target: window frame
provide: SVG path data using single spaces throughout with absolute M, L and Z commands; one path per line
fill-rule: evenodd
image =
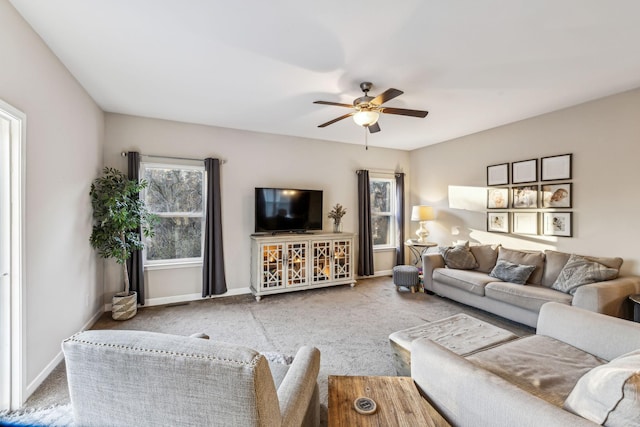
M 369 181 L 369 191 L 371 195 L 371 188 L 374 181 L 381 182 L 386 182 L 390 183 L 390 188 L 389 201 L 390 211 L 382 213 L 373 211 L 370 200 L 371 219 L 373 228 L 373 220 L 375 216 L 384 217 L 389 217 L 389 235 L 388 242 L 384 244 L 373 244 L 373 250 L 378 251 L 396 249 L 397 224 L 396 217 L 397 213 L 396 186 L 396 182 L 394 178 L 379 176 L 371 176 Z
M 185 267 L 202 265 L 203 261 L 205 225 L 206 217 L 206 192 L 207 172 L 203 163 L 195 161 L 175 161 L 171 160 L 161 161 L 145 161 L 143 158 L 140 164 L 140 178 L 144 179 L 146 169 L 157 168 L 187 170 L 196 170 L 202 172 L 202 215 L 189 212 L 157 212 L 150 210 L 150 212 L 159 217 L 170 218 L 178 217 L 183 218 L 196 218 L 201 216 L 201 253 L 199 257 L 153 260 L 147 260 L 147 238 L 143 236 L 144 247 L 142 252 L 143 256 L 143 267 L 146 269 L 158 269 L 178 267 Z M 147 188 L 144 188 L 139 196 L 146 201 Z

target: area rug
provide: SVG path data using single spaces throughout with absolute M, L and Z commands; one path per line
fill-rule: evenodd
M 5 426 L 44 426 L 63 427 L 74 426 L 72 409 L 70 404 L 58 405 L 40 409 L 28 408 L 30 409 L 15 411 L 10 413 L 7 411 L 0 412 L 0 425 Z

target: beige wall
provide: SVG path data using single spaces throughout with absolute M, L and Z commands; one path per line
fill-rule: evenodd
M 411 199 L 413 203 L 431 204 L 437 208 L 439 218 L 430 224 L 431 234 L 430 239 L 442 244 L 450 244 L 453 240 L 464 239 L 484 243 L 499 243 L 512 248 L 554 248 L 558 250 L 593 255 L 624 257 L 623 272 L 640 274 L 640 253 L 637 248 L 640 234 L 637 222 L 640 205 L 638 186 L 640 179 L 640 89 L 638 89 L 443 143 L 416 150 L 411 153 Z M 538 158 L 567 153 L 573 153 L 573 238 L 528 237 L 486 232 L 486 214 L 483 189 L 486 184 L 486 166 L 496 164 Z M 466 187 L 480 189 L 479 210 L 450 209 L 449 204 L 448 186 Z M 452 232 L 456 226 L 459 230 L 458 236 Z
M 375 148 L 366 151 L 361 144 L 354 145 L 235 130 L 114 114 L 106 114 L 106 129 L 105 163 L 126 171 L 126 158 L 121 157 L 121 151 L 138 151 L 143 154 L 173 156 L 192 158 L 219 157 L 227 162 L 221 167 L 222 218 L 227 285 L 230 293 L 247 292 L 250 282 L 250 235 L 254 230 L 254 187 L 286 187 L 324 190 L 324 209 L 326 214 L 335 203 L 342 203 L 349 213 L 343 218 L 345 231 L 357 232 L 357 187 L 355 170 L 362 169 L 401 171 L 407 173 L 409 168 L 409 153 L 405 151 Z M 182 295 L 199 294 L 201 290 L 201 267 L 192 268 L 163 269 L 147 271 L 147 299 L 168 298 Z M 105 303 L 109 303 L 112 294 L 118 290 L 120 270 L 108 262 L 105 277 Z M 386 251 L 376 255 L 376 270 L 390 270 L 394 253 Z M 324 230 L 331 230 L 331 220 L 325 215 Z
M 91 209 L 88 195 L 90 183 L 102 167 L 104 120 L 102 112 L 78 83 L 6 0 L 0 0 L 0 55 L 2 65 L 0 73 L 0 98 L 26 114 L 26 239 L 25 243 L 26 381 L 30 393 L 61 358 L 60 344 L 62 340 L 83 328 L 102 308 L 102 268 L 88 242 L 91 229 Z

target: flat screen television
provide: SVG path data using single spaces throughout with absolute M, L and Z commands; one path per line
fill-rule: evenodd
M 319 190 L 310 190 L 275 188 L 255 188 L 255 231 L 275 233 L 282 232 L 305 232 L 311 230 L 322 230 L 323 218 L 323 192 Z

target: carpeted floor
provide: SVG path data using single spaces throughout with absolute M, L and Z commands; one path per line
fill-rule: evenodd
M 327 393 L 327 380 L 329 375 L 395 375 L 388 338 L 390 333 L 447 317 L 459 313 L 465 313 L 511 331 L 520 336 L 534 333 L 533 329 L 437 296 L 396 290 L 389 276 L 360 280 L 354 288 L 343 286 L 268 296 L 258 302 L 250 295 L 204 300 L 181 305 L 141 308 L 135 318 L 125 322 L 112 321 L 108 312 L 94 325 L 93 329 L 135 329 L 185 335 L 200 332 L 208 334 L 211 339 L 240 344 L 264 352 L 277 352 L 293 355 L 301 345 L 313 345 L 321 351 L 321 366 L 318 380 L 320 387 L 323 410 L 322 419 L 326 421 Z M 24 406 L 25 410 L 69 404 L 64 363 L 61 363 L 28 400 Z

